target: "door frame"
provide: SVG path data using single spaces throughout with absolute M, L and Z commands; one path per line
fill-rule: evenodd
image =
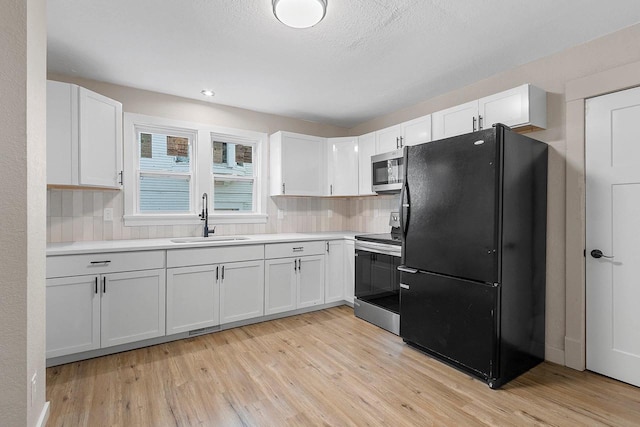
M 586 205 L 585 134 L 585 99 L 640 86 L 640 61 L 626 65 L 567 82 L 565 89 L 566 114 L 565 118 L 566 136 L 566 152 L 565 175 L 566 182 L 565 237 L 565 285 L 566 289 L 564 357 L 566 366 L 580 370 L 586 370 L 586 267 L 584 253 L 586 246 Z

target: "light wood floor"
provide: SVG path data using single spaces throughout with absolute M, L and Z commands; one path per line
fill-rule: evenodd
M 401 339 L 354 317 L 352 309 L 344 306 L 226 331 L 47 369 L 47 398 L 52 403 L 48 426 L 189 426 L 375 425 L 406 426 L 447 425 L 461 426 L 484 425 L 625 426 L 640 425 L 640 389 L 592 373 L 576 371 L 545 362 L 497 391 L 405 345 Z

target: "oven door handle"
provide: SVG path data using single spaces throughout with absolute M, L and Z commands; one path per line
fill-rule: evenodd
M 411 274 L 415 274 L 419 272 L 417 271 L 419 270 L 400 265 L 402 266 L 397 266 L 397 270 L 403 272 Z

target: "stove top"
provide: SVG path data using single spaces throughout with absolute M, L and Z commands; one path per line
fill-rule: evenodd
M 379 234 L 369 234 L 357 235 L 354 237 L 358 240 L 374 242 L 390 244 L 400 246 L 402 245 L 401 235 L 397 234 L 387 233 L 383 233 Z

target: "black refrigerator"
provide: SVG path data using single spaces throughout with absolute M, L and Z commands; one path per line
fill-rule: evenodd
M 400 309 L 400 335 L 405 342 L 442 361 L 484 381 L 492 388 L 497 388 L 541 362 L 544 357 L 545 314 L 547 144 L 514 132 L 501 124 L 489 129 L 404 148 L 405 177 L 401 198 L 401 228 L 403 234 Z

